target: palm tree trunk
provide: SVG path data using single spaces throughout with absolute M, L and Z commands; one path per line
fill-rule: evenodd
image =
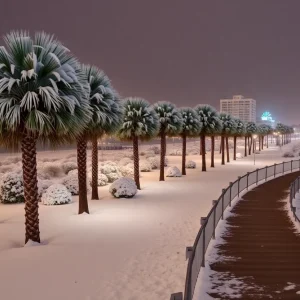
M 202 159 L 202 171 L 206 171 L 206 153 L 205 148 L 206 150 L 205 139 L 205 135 L 201 135 L 201 143 Z
M 267 134 L 266 139 L 267 139 L 266 142 L 266 146 L 268 149 L 269 144 L 268 140 L 269 142 L 269 136 Z
M 247 154 L 251 155 L 252 145 L 252 137 L 249 137 L 248 143 L 249 147 L 248 146 L 249 150 L 249 153 Z
M 82 135 L 77 139 L 77 155 L 78 173 L 79 195 L 79 214 L 86 213 L 90 214 L 89 213 L 88 203 L 87 196 L 87 184 L 86 175 L 87 153 L 87 142 L 86 138 Z
M 91 199 L 94 200 L 99 200 L 98 189 L 98 142 L 96 137 L 93 137 L 92 142 L 92 195 Z
M 200 152 L 200 156 L 202 156 L 202 146 L 201 135 L 199 141 Z
M 247 138 L 245 135 L 245 147 L 244 156 L 247 157 Z
M 225 148 L 224 150 L 225 146 L 225 138 L 222 134 L 221 139 L 221 147 L 222 159 L 222 163 L 220 164 L 225 165 Z
M 256 139 L 252 139 L 252 152 L 253 154 L 256 149 Z
M 237 138 L 238 137 L 234 136 L 234 151 L 233 160 L 236 160 L 236 152 L 237 142 Z
M 226 149 L 227 159 L 227 163 L 231 162 L 230 161 L 229 152 L 229 139 L 227 136 L 225 140 L 226 140 Z
M 219 154 L 223 153 L 222 152 L 222 136 L 220 142 Z
M 214 160 L 215 144 L 215 137 L 213 136 L 211 136 L 211 167 L 214 167 Z
M 142 189 L 140 188 L 139 171 L 139 152 L 138 137 L 134 136 L 133 139 L 133 148 L 134 166 L 134 179 L 138 190 Z
M 164 132 L 162 133 L 161 134 L 161 152 L 160 157 L 161 155 L 160 162 L 160 176 L 159 181 L 164 181 L 164 172 L 165 158 L 166 148 L 165 150 L 166 144 L 166 136 Z
M 184 135 L 186 134 L 182 135 L 182 175 L 186 175 L 186 165 L 185 167 L 186 163 L 186 135 Z
M 263 138 L 259 136 L 258 138 L 259 142 L 259 151 L 261 151 L 261 138 Z
M 26 131 L 23 135 L 21 143 L 22 157 L 23 181 L 24 188 L 25 208 L 25 245 L 29 240 L 40 243 L 39 219 L 38 208 L 39 208 L 38 203 L 37 170 L 36 165 L 36 148 L 37 138 L 31 134 Z
M 265 149 L 264 148 L 264 146 L 265 136 L 262 136 L 262 141 L 261 150 Z

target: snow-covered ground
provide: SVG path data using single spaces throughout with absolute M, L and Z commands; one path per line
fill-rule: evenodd
M 185 247 L 192 245 L 199 228 L 201 216 L 206 216 L 211 208 L 212 200 L 217 199 L 222 189 L 239 176 L 256 168 L 291 159 L 281 157 L 284 150 L 272 147 L 256 155 L 256 163 L 254 167 L 252 156 L 221 166 L 220 157 L 216 153 L 215 169 L 208 168 L 208 173 L 201 172 L 201 156 L 192 154 L 186 159 L 196 161 L 197 169 L 187 169 L 187 176 L 167 178 L 165 182 L 158 182 L 159 170 L 142 174 L 141 181 L 142 190 L 132 199 L 115 199 L 108 192 L 109 186 L 99 187 L 101 201 L 89 201 L 91 215 L 77 215 L 77 196 L 73 197 L 73 203 L 61 206 L 40 206 L 40 225 L 42 245 L 33 247 L 23 247 L 24 235 L 24 204 L 0 205 L 0 274 L 1 298 L 8 300 L 54 300 L 104 300 L 162 300 L 169 299 L 171 293 L 184 290 L 184 283 L 186 272 Z M 40 159 L 47 157 L 65 157 L 75 151 L 66 151 L 37 153 Z M 170 166 L 181 166 L 181 156 L 168 156 Z M 105 155 L 112 157 L 118 154 L 115 150 L 99 156 L 101 160 Z M 210 163 L 208 152 L 207 159 L 208 167 Z M 239 152 L 243 152 L 242 147 Z

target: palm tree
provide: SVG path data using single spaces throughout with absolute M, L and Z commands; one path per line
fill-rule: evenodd
M 124 110 L 122 125 L 118 132 L 118 136 L 123 140 L 129 140 L 133 142 L 134 166 L 134 178 L 138 189 L 140 189 L 139 172 L 139 154 L 138 143 L 139 139 L 144 140 L 148 140 L 156 136 L 158 132 L 159 128 L 159 123 L 157 114 L 147 101 L 141 98 L 134 98 L 130 97 L 125 99 L 123 104 Z
M 235 132 L 233 137 L 234 139 L 234 154 L 233 159 L 236 160 L 236 155 L 237 141 L 237 137 L 241 137 L 245 135 L 245 126 L 244 122 L 237 118 L 235 119 L 234 119 L 236 123 L 236 127 Z M 246 151 L 246 144 L 245 146 L 245 153 Z
M 101 138 L 105 134 L 110 134 L 114 133 L 119 129 L 122 116 L 122 109 L 118 94 L 114 90 L 108 77 L 103 71 L 94 66 L 87 65 L 83 65 L 82 69 L 87 76 L 90 88 L 89 100 L 93 115 L 91 120 L 88 125 L 88 129 L 84 132 L 84 138 L 88 139 L 90 139 L 92 143 L 92 200 L 99 200 L 98 189 L 98 138 Z M 84 167 L 78 171 L 79 181 L 79 186 L 84 187 L 82 192 L 79 188 L 79 213 L 88 212 L 88 206 L 86 188 L 86 179 L 81 175 L 86 174 L 86 152 L 85 157 L 78 167 Z M 81 153 L 78 147 L 78 154 Z
M 222 159 L 222 165 L 225 165 L 225 138 L 226 140 L 227 162 L 229 162 L 230 161 L 229 156 L 229 151 L 228 136 L 233 135 L 235 132 L 237 124 L 232 116 L 226 113 L 221 113 L 220 116 L 223 126 L 222 125 L 221 139 Z
M 181 134 L 180 134 L 182 138 L 182 175 L 186 175 L 186 169 L 185 165 L 186 161 L 186 138 L 188 137 L 192 137 L 199 136 L 199 135 L 201 128 L 200 121 L 197 113 L 194 109 L 190 108 L 186 107 L 188 108 L 181 108 L 180 110 L 182 117 L 183 124 Z
M 56 144 L 75 139 L 85 128 L 91 117 L 88 95 L 89 89 L 86 78 L 82 72 L 79 63 L 63 45 L 52 36 L 44 33 L 37 33 L 33 38 L 26 32 L 12 32 L 4 37 L 5 47 L 0 47 L 0 128 L 1 140 L 8 146 L 21 143 L 23 172 L 25 205 L 25 244 L 29 241 L 40 242 L 38 207 L 38 198 L 36 156 L 36 145 L 38 140 L 49 141 Z
M 252 147 L 254 144 L 253 145 L 253 140 L 252 135 L 256 133 L 257 131 L 257 127 L 255 123 L 253 122 L 248 122 L 246 125 L 246 134 L 248 138 L 248 146 L 249 150 L 248 154 L 251 155 L 251 151 Z
M 211 139 L 211 166 L 214 167 L 214 142 L 215 134 L 220 132 L 222 129 L 222 123 L 220 119 L 219 115 L 215 108 L 209 105 L 199 105 L 195 107 L 195 111 L 196 111 L 199 117 L 201 129 L 200 136 L 201 143 L 202 165 L 202 171 L 206 171 L 206 152 L 205 137 L 210 135 Z
M 180 113 L 177 109 L 175 105 L 169 102 L 159 102 L 154 105 L 154 109 L 158 116 L 159 120 L 159 134 L 161 141 L 161 147 L 160 172 L 160 176 L 159 180 L 164 182 L 165 153 L 166 155 L 166 136 L 172 136 L 177 135 L 181 132 L 182 128 L 182 117 Z

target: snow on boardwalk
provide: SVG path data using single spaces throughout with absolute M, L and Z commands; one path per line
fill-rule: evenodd
M 256 156 L 256 166 L 253 165 L 253 156 L 222 166 L 217 156 L 215 169 L 208 168 L 208 173 L 201 172 L 200 155 L 187 157 L 197 162 L 198 169 L 187 169 L 187 176 L 179 178 L 166 178 L 165 182 L 158 182 L 159 172 L 142 173 L 141 181 L 142 189 L 134 199 L 112 199 L 108 192 L 108 187 L 99 188 L 101 201 L 89 201 L 91 215 L 77 215 L 77 198 L 73 197 L 74 203 L 63 206 L 50 207 L 40 206 L 40 228 L 43 245 L 35 247 L 23 247 L 24 233 L 24 205 L 0 205 L 0 273 L 1 299 L 10 300 L 70 300 L 164 300 L 169 298 L 172 292 L 183 291 L 186 272 L 185 247 L 192 244 L 199 229 L 200 217 L 206 216 L 210 209 L 212 200 L 217 199 L 223 188 L 240 175 L 257 168 L 283 161 L 279 149 L 271 148 Z M 170 165 L 181 166 L 181 157 L 169 157 Z M 55 152 L 53 156 L 60 154 Z
M 231 210 L 231 215 L 226 220 L 226 228 L 214 249 L 213 262 L 209 257 L 207 262 L 210 268 L 202 271 L 209 273 L 206 278 L 209 282 L 200 299 L 207 299 L 204 292 L 215 298 L 222 299 L 228 299 L 239 298 L 247 300 L 254 299 L 298 299 L 300 292 L 300 280 L 299 276 L 300 264 L 300 236 L 289 216 L 285 209 L 287 205 L 285 200 L 289 194 L 289 186 L 300 174 L 297 172 L 277 178 L 259 186 L 246 194 L 242 198 Z

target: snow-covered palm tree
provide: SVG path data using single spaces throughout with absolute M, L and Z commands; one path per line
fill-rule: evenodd
M 1 141 L 8 146 L 21 143 L 23 171 L 25 206 L 25 244 L 29 240 L 40 242 L 38 209 L 38 198 L 36 154 L 36 145 L 38 140 L 49 141 L 56 144 L 75 139 L 83 131 L 90 120 L 91 115 L 88 97 L 89 87 L 85 76 L 81 71 L 79 63 L 63 45 L 52 36 L 44 33 L 36 33 L 33 38 L 26 32 L 12 32 L 4 37 L 5 47 L 0 47 L 0 127 Z
M 251 155 L 251 151 L 252 147 L 254 147 L 253 139 L 252 137 L 256 132 L 257 134 L 257 125 L 253 122 L 249 122 L 247 123 L 246 124 L 246 134 L 248 138 L 248 154 Z
M 233 138 L 234 138 L 234 152 L 233 159 L 236 160 L 236 155 L 237 141 L 237 137 L 241 137 L 245 136 L 245 130 L 246 130 L 244 122 L 237 118 L 234 119 L 234 120 L 236 123 L 236 127 Z M 245 141 L 246 143 L 246 140 Z M 245 151 L 246 153 L 246 150 Z
M 202 171 L 206 171 L 206 149 L 205 140 L 206 136 L 210 136 L 211 138 L 211 166 L 214 167 L 214 141 L 215 135 L 221 132 L 222 128 L 222 121 L 221 121 L 218 113 L 215 108 L 209 105 L 199 105 L 195 107 L 195 111 L 196 111 L 199 117 L 201 129 L 200 136 L 201 144 L 202 166 Z
M 161 141 L 161 147 L 160 172 L 160 176 L 159 180 L 164 182 L 165 152 L 166 154 L 166 136 L 172 136 L 177 135 L 181 132 L 182 128 L 182 117 L 175 105 L 169 102 L 159 102 L 154 105 L 154 109 L 158 116 L 159 120 L 159 134 Z
M 158 117 L 154 109 L 150 105 L 147 101 L 141 98 L 134 98 L 130 97 L 125 99 L 123 103 L 124 112 L 123 113 L 122 125 L 118 132 L 119 138 L 125 140 L 129 140 L 133 142 L 134 165 L 134 178 L 138 189 L 140 189 L 139 172 L 139 152 L 138 145 L 139 139 L 144 140 L 148 140 L 156 136 L 158 132 L 159 128 L 159 122 Z
M 263 144 L 265 136 L 267 136 L 269 131 L 268 125 L 264 124 L 262 124 L 257 126 L 257 132 L 259 139 L 259 151 L 263 150 Z
M 92 200 L 99 200 L 98 189 L 98 138 L 101 138 L 105 134 L 113 134 L 119 129 L 122 117 L 122 107 L 117 92 L 114 90 L 108 77 L 103 71 L 94 66 L 87 65 L 83 65 L 82 69 L 86 75 L 89 83 L 90 89 L 89 99 L 93 115 L 91 120 L 85 133 L 85 137 L 91 141 L 92 145 Z M 79 188 L 79 204 L 80 208 L 79 213 L 88 212 L 88 206 L 86 188 L 86 179 L 82 175 L 86 174 L 86 154 L 82 161 L 83 162 L 77 165 L 85 169 L 79 170 L 78 174 L 80 177 L 79 185 L 83 190 L 83 191 Z
M 226 113 L 222 113 L 219 115 L 223 125 L 222 128 L 221 139 L 222 159 L 222 165 L 225 165 L 225 139 L 226 141 L 226 147 L 227 157 L 227 161 L 228 163 L 230 161 L 229 156 L 229 150 L 228 137 L 234 135 L 236 128 L 237 125 L 233 117 L 230 115 Z
M 267 124 L 265 124 L 266 128 L 266 146 L 268 149 L 269 141 L 269 135 L 270 135 L 272 134 L 273 130 L 272 126 L 271 126 Z
M 186 165 L 185 167 L 186 161 L 186 138 L 188 137 L 192 137 L 199 136 L 199 135 L 201 128 L 199 117 L 197 113 L 194 109 L 186 107 L 187 108 L 181 108 L 180 111 L 182 118 L 183 123 L 182 128 L 181 134 L 180 134 L 182 138 L 182 175 L 186 175 Z

